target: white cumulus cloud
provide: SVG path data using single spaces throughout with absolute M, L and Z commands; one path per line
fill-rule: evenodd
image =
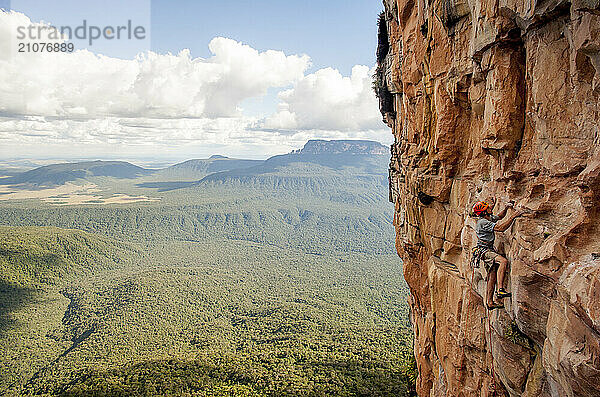
M 358 65 L 352 68 L 351 76 L 345 77 L 337 70 L 330 68 L 321 69 L 302 78 L 293 88 L 283 91 L 279 94 L 280 108 L 278 112 L 265 120 L 265 127 L 277 129 L 299 129 L 304 130 L 317 129 L 349 131 L 354 130 L 382 129 L 381 115 L 378 110 L 378 102 L 372 90 L 371 85 L 373 70 L 366 66 Z
M 217 37 L 209 42 L 210 58 L 194 58 L 188 49 L 175 54 L 141 53 L 134 59 L 118 59 L 83 50 L 67 53 L 14 53 L 16 26 L 50 26 L 31 21 L 25 14 L 0 11 L 0 156 L 35 154 L 53 150 L 102 156 L 105 152 L 134 153 L 179 152 L 191 155 L 203 147 L 224 148 L 253 155 L 272 154 L 300 147 L 310 138 L 390 140 L 391 135 L 381 121 L 377 101 L 371 89 L 371 69 L 366 66 L 355 66 L 350 76 L 344 76 L 337 70 L 328 67 L 307 75 L 311 62 L 307 55 L 289 55 L 276 50 L 260 51 L 232 39 Z M 240 108 L 246 99 L 264 97 L 272 89 L 280 90 L 278 110 L 265 118 L 242 113 Z
M 98 55 L 84 49 L 73 53 L 19 53 L 0 61 L 0 82 L 3 94 L 0 98 L 0 112 L 32 115 L 94 117 L 98 116 L 199 117 L 227 117 L 236 115 L 239 103 L 244 99 L 264 95 L 269 87 L 285 87 L 302 78 L 306 69 L 310 66 L 310 58 L 305 55 L 287 55 L 280 51 L 259 52 L 249 46 L 227 38 L 217 37 L 210 42 L 209 49 L 213 55 L 208 58 L 192 58 L 189 50 L 183 50 L 176 55 L 168 54 L 144 53 L 131 60 L 124 60 Z M 16 26 L 27 26 L 32 23 L 24 14 L 0 12 L 1 48 L 13 45 L 16 37 Z

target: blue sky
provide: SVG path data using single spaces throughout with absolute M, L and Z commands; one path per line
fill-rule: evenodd
M 176 2 L 165 0 L 153 0 L 151 8 L 152 40 L 152 50 L 159 52 L 177 51 L 183 48 L 189 48 L 194 56 L 206 57 L 210 55 L 207 44 L 213 37 L 222 36 L 243 42 L 261 51 L 272 49 L 281 50 L 288 54 L 308 54 L 313 63 L 308 72 L 331 66 L 345 75 L 350 74 L 352 67 L 358 64 L 372 66 L 375 62 L 376 34 L 376 19 L 383 6 L 378 0 L 298 0 L 294 1 L 276 0 L 243 1 L 235 0 L 205 1 L 184 0 Z M 270 90 L 267 96 L 245 100 L 241 105 L 246 114 L 265 114 L 275 109 L 277 101 L 277 90 Z
M 182 1 L 154 0 L 152 4 L 152 47 L 156 52 L 175 51 L 182 48 L 191 48 L 193 56 L 209 56 L 207 44 L 213 37 L 222 36 L 244 42 L 261 51 L 272 49 L 281 50 L 289 54 L 308 54 L 313 62 L 313 69 L 332 67 L 347 75 L 355 64 L 373 65 L 375 60 L 376 36 L 376 17 L 383 7 L 379 0 L 298 0 L 294 1 L 276 0 L 248 1 L 223 0 L 217 1 L 200 1 L 186 0 Z
M 245 1 L 241 0 L 200 1 L 196 0 L 131 0 L 127 1 L 117 0 L 92 1 L 70 0 L 51 1 L 39 0 L 0 0 L 0 7 L 10 5 L 14 10 L 23 12 L 35 21 L 45 20 L 57 26 L 77 24 L 84 18 L 99 25 L 114 24 L 130 19 L 143 25 L 150 19 L 150 49 L 159 53 L 176 52 L 186 48 L 190 49 L 193 57 L 206 57 L 210 55 L 208 44 L 212 38 L 220 36 L 243 42 L 260 51 L 272 49 L 283 51 L 287 54 L 309 54 L 313 63 L 312 70 L 331 66 L 347 76 L 355 64 L 373 65 L 375 60 L 376 34 L 376 17 L 383 7 L 378 0 L 298 0 L 294 1 L 272 0 Z M 134 56 L 138 51 L 147 49 L 138 43 L 124 51 L 108 46 L 104 47 L 99 43 L 90 47 L 83 41 L 78 43 L 77 48 L 85 48 L 123 58 Z
M 79 0 L 0 0 L 0 8 L 10 6 L 14 13 L 0 13 L 0 52 L 13 49 L 4 63 L 0 53 L 0 74 L 11 76 L 0 89 L 5 93 L 0 100 L 0 158 L 48 155 L 107 157 L 157 156 L 175 159 L 206 156 L 216 153 L 261 158 L 299 148 L 309 139 L 372 139 L 388 144 L 392 136 L 382 122 L 371 86 L 371 76 L 375 62 L 377 16 L 384 6 L 377 0 L 234 1 L 144 0 L 83 2 Z M 57 26 L 79 27 L 84 19 L 90 24 L 101 28 L 125 25 L 130 19 L 134 26 L 143 26 L 147 33 L 144 40 L 98 40 L 91 46 L 84 40 L 73 39 L 75 53 L 15 54 L 17 27 L 47 23 Z M 35 42 L 43 39 L 27 37 L 26 41 Z

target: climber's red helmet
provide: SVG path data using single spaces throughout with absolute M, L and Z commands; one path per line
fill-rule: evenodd
M 483 201 L 478 201 L 473 207 L 473 212 L 478 216 L 482 216 L 486 214 L 490 208 L 490 206 L 487 202 Z

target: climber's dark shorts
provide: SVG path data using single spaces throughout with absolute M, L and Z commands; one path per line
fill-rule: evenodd
M 498 264 L 494 260 L 500 255 L 493 250 L 489 250 L 484 253 L 484 254 L 481 259 L 482 259 L 487 274 L 489 275 L 490 271 Z

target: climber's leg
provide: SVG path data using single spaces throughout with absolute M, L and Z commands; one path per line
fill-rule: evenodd
M 498 255 L 495 259 L 499 266 L 498 265 L 497 277 L 497 281 L 498 289 L 503 289 L 504 285 L 505 276 L 508 263 L 507 259 L 504 257 L 500 255 Z
M 486 305 L 491 308 L 497 304 L 494 300 L 494 293 L 497 277 L 496 270 L 497 266 L 494 263 L 491 267 L 488 272 L 486 288 Z
M 511 294 L 505 291 L 504 286 L 504 282 L 508 265 L 508 260 L 504 257 L 499 254 L 496 258 L 496 261 L 499 265 L 497 273 L 498 273 L 497 278 L 497 282 L 498 290 L 497 295 L 498 299 L 502 299 L 511 295 Z

